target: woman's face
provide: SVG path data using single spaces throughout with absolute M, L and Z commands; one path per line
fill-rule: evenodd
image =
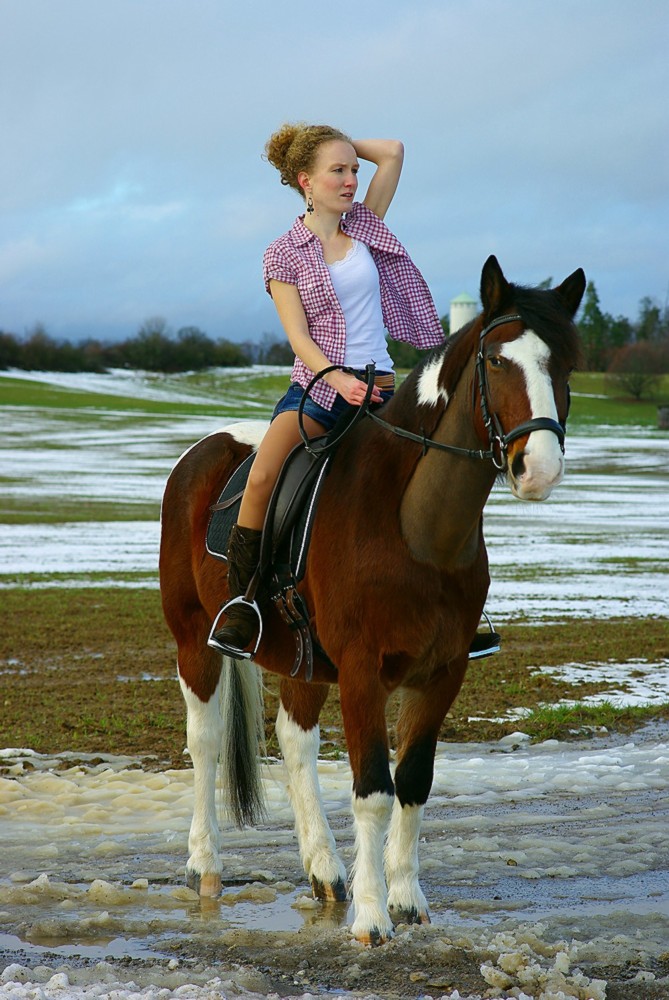
M 322 210 L 343 213 L 348 211 L 354 199 L 358 184 L 357 174 L 359 169 L 358 158 L 352 145 L 342 140 L 330 140 L 319 147 L 311 173 L 302 172 L 299 177 L 306 195 L 311 194 L 316 211 Z

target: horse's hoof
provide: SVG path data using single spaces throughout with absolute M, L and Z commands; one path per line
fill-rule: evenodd
M 208 873 L 203 875 L 191 869 L 186 869 L 186 883 L 189 888 L 196 892 L 202 897 L 216 897 L 220 895 L 222 890 L 222 883 L 220 874 L 216 873 Z
M 312 876 L 311 883 L 313 898 L 328 902 L 346 902 L 348 894 L 346 883 L 341 879 L 337 879 L 334 883 L 325 883 Z
M 432 923 L 428 911 L 420 911 L 415 907 L 404 909 L 390 906 L 389 912 L 394 925 L 404 924 L 411 925 L 426 925 Z
M 392 930 L 382 931 L 377 928 L 372 928 L 368 931 L 354 933 L 356 940 L 362 944 L 371 947 L 376 947 L 387 943 L 392 938 L 393 934 Z

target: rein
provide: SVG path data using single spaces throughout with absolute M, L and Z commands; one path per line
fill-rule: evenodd
M 422 434 L 417 434 L 391 424 L 380 417 L 367 407 L 367 416 L 397 436 L 410 440 L 422 445 L 423 455 L 431 448 L 474 459 L 490 460 L 498 471 L 505 471 L 508 465 L 507 453 L 509 444 L 518 438 L 535 430 L 548 430 L 555 433 L 564 454 L 565 429 L 562 424 L 548 417 L 537 417 L 524 422 L 505 434 L 496 413 L 490 413 L 488 398 L 488 385 L 485 370 L 485 360 L 483 352 L 484 338 L 493 330 L 499 326 L 512 322 L 523 321 L 519 314 L 509 314 L 497 318 L 487 325 L 482 331 L 479 338 L 479 347 L 476 359 L 476 368 L 482 417 L 488 434 L 489 444 L 488 449 L 468 449 L 439 442 Z
M 374 364 L 368 364 L 365 371 L 366 375 L 367 388 L 364 400 L 350 420 L 346 421 L 342 430 L 335 435 L 326 435 L 312 439 L 308 435 L 304 427 L 304 408 L 312 388 L 319 381 L 327 374 L 338 369 L 351 374 L 353 370 L 343 365 L 332 365 L 318 372 L 310 382 L 304 391 L 299 404 L 297 414 L 299 432 L 306 451 L 313 456 L 322 456 L 337 447 L 342 439 L 363 416 L 370 415 L 369 404 L 374 386 Z

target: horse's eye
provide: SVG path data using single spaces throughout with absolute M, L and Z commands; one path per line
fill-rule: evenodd
M 491 355 L 488 359 L 489 362 L 492 367 L 500 368 L 503 367 L 503 361 L 499 356 L 495 355 Z

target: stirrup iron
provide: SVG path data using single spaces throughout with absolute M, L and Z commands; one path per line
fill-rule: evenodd
M 477 638 L 488 642 L 479 649 L 470 648 L 468 655 L 468 660 L 483 658 L 494 654 L 500 651 L 501 647 L 501 636 L 495 631 L 490 618 L 484 610 L 481 615 L 489 627 L 489 634 L 476 632 L 472 645 L 473 647 Z
M 261 641 L 263 628 L 263 619 L 256 600 L 249 600 L 243 595 L 229 600 L 220 610 L 213 622 L 207 642 L 207 646 L 235 659 L 254 659 Z M 215 638 L 215 634 L 222 616 L 226 615 L 231 606 L 238 604 L 243 604 L 253 609 L 258 619 L 258 635 L 253 650 L 240 650 L 231 646 L 227 646 Z

